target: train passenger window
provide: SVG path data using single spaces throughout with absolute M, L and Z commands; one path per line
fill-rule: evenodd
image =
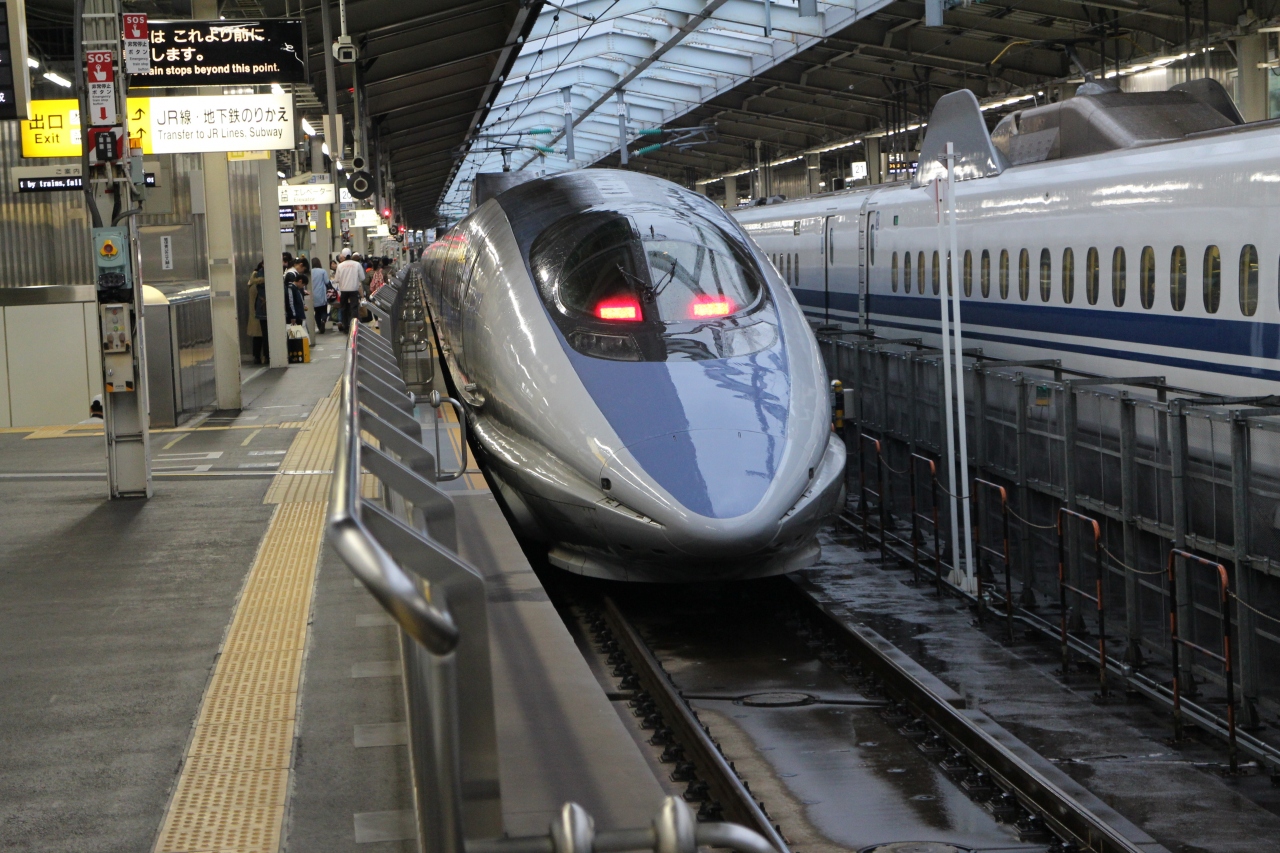
M 1064 304 L 1070 304 L 1074 296 L 1074 256 L 1072 248 L 1066 248 L 1063 253 L 1062 268 L 1062 296 Z
M 926 265 L 924 252 L 920 251 L 917 255 L 917 278 L 918 292 L 923 295 L 926 290 L 925 285 Z
M 934 251 L 932 255 L 932 287 L 934 295 L 939 295 L 940 291 L 940 261 L 938 252 Z
M 1208 246 L 1204 253 L 1202 278 L 1203 286 L 1203 301 L 1206 312 L 1211 314 L 1217 312 L 1220 304 L 1221 290 L 1221 260 L 1218 246 Z
M 953 273 L 952 256 L 949 251 L 946 256 L 946 267 L 947 293 L 948 297 L 953 296 Z
M 972 253 L 969 249 L 964 252 L 963 267 L 963 291 L 966 298 L 972 297 L 973 282 Z
M 1244 316 L 1253 316 L 1257 311 L 1259 269 L 1258 254 L 1255 246 L 1248 244 L 1242 248 L 1239 264 L 1239 298 L 1241 311 Z
M 981 254 L 980 269 L 980 287 L 982 298 L 988 298 L 990 294 L 990 278 L 991 268 L 989 251 L 984 249 Z
M 1113 251 L 1112 268 L 1112 288 L 1113 304 L 1117 307 L 1122 307 L 1125 301 L 1126 291 L 1126 257 L 1123 247 L 1118 247 Z
M 1039 273 L 1040 271 L 1040 295 L 1042 302 L 1046 302 L 1050 301 L 1052 288 L 1051 269 L 1051 255 L 1049 249 L 1043 248 L 1040 254 Z
M 999 290 L 1001 299 L 1007 299 L 1009 295 L 1009 254 L 1007 250 L 1001 250 L 999 265 Z
M 1019 257 L 1019 296 L 1022 301 L 1027 301 L 1029 297 L 1029 253 L 1027 249 L 1021 249 Z
M 791 282 L 791 263 L 792 257 L 790 253 L 786 253 L 784 260 L 784 276 L 789 286 Z
M 1175 246 L 1171 254 L 1170 279 L 1170 293 L 1171 305 L 1175 311 L 1181 311 L 1185 308 L 1187 275 L 1187 261 L 1185 249 L 1181 246 Z
M 800 281 L 800 272 L 799 265 L 800 257 L 798 253 L 794 253 L 794 264 L 793 268 L 794 276 L 794 282 L 796 287 L 799 287 Z
M 893 292 L 898 292 L 898 254 L 896 251 L 892 253 L 891 262 L 891 288 Z
M 903 256 L 904 289 L 905 293 L 912 293 L 912 256 L 910 252 L 905 252 Z
M 1140 261 L 1140 301 L 1144 309 L 1151 309 L 1154 303 L 1155 293 L 1155 255 L 1152 247 L 1147 246 L 1142 249 Z
M 1096 305 L 1099 298 L 1100 261 L 1098 250 L 1092 246 L 1087 252 L 1086 267 L 1086 297 L 1089 305 Z

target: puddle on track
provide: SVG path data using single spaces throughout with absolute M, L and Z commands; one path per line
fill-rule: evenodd
M 669 602 L 661 610 L 627 606 L 627 611 L 681 691 L 697 698 L 689 701 L 757 797 L 763 801 L 795 851 L 860 850 L 874 845 L 907 841 L 944 842 L 975 851 L 1042 851 L 1045 845 L 1020 843 L 1015 828 L 998 823 L 986 809 L 975 803 L 909 740 L 880 718 L 876 708 L 819 703 L 786 707 L 747 706 L 732 698 L 780 690 L 845 701 L 862 699 L 857 690 L 819 659 L 770 612 L 724 604 L 687 613 L 674 612 Z

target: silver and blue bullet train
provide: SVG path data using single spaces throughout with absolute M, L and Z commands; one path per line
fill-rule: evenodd
M 810 316 L 938 342 L 941 282 L 948 277 L 947 248 L 941 251 L 934 179 L 945 174 L 942 149 L 951 140 L 958 156 L 956 195 L 962 326 L 966 345 L 981 347 L 988 356 L 1016 359 L 1061 357 L 1068 367 L 1107 376 L 1163 375 L 1171 385 L 1242 397 L 1280 392 L 1280 121 L 1244 124 L 1223 88 L 1206 79 L 1154 93 L 1122 93 L 1089 83 L 1076 98 L 1014 112 L 988 133 L 975 98 L 965 90 L 941 98 L 929 123 L 914 181 L 743 209 L 734 215 L 771 260 Z
M 733 219 L 706 198 L 663 180 L 628 172 L 587 170 L 531 181 L 490 198 L 424 252 L 422 268 L 438 340 L 487 472 L 523 536 L 548 543 L 550 563 L 572 572 L 616 580 L 678 582 L 748 578 L 788 572 L 811 564 L 817 557 L 816 531 L 832 511 L 842 489 L 845 449 L 833 433 L 826 373 L 806 318 L 786 284 Z

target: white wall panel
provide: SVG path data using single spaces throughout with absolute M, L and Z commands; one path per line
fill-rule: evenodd
M 13 426 L 37 426 L 76 423 L 88 417 L 90 399 L 84 309 L 82 302 L 39 305 L 9 306 L 4 309 L 5 345 L 8 366 L 10 417 Z

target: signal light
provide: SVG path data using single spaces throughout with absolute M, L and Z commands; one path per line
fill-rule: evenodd
M 690 317 L 697 319 L 727 316 L 735 310 L 734 303 L 728 297 L 719 295 L 704 295 L 697 296 L 692 300 L 690 308 Z
M 630 296 L 621 296 L 603 300 L 597 304 L 595 311 L 597 317 L 604 320 L 628 322 L 638 322 L 642 320 L 641 306 L 635 298 Z
M 384 208 L 382 212 L 382 216 L 389 219 L 392 215 L 392 211 L 388 208 Z

